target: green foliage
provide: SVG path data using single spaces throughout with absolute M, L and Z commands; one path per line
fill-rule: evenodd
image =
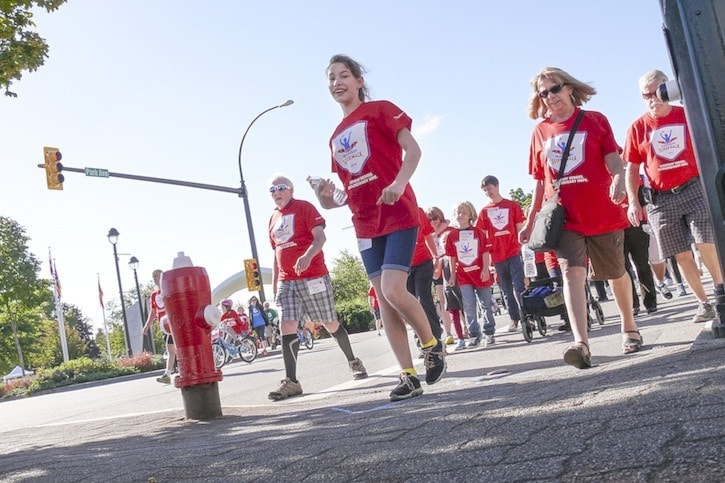
M 17 379 L 0 386 L 0 397 L 11 396 L 26 396 L 38 391 L 79 383 L 106 379 L 126 375 L 155 370 L 164 367 L 165 363 L 161 356 L 153 356 L 149 353 L 145 352 L 130 358 L 122 358 L 114 363 L 102 360 L 93 360 L 87 357 L 83 357 L 65 362 L 54 368 L 40 370 L 33 376 Z
M 532 192 L 525 193 L 522 188 L 518 188 L 509 191 L 510 198 L 520 204 L 525 213 L 527 213 L 532 202 Z
M 334 296 L 337 303 L 358 299 L 359 297 L 366 298 L 369 284 L 365 270 L 361 260 L 344 249 L 338 258 L 333 261 L 334 265 L 331 271 L 331 276 Z
M 44 64 L 49 48 L 44 39 L 36 32 L 32 30 L 35 26 L 31 9 L 35 7 L 39 7 L 51 12 L 60 7 L 67 0 L 1 0 L 0 5 L 0 87 L 5 88 L 5 96 L 18 97 L 15 93 L 10 91 L 10 87 L 14 81 L 20 80 L 24 71 L 34 71 Z
M 365 332 L 374 328 L 374 318 L 368 307 L 366 299 L 359 298 L 354 300 L 348 300 L 337 303 L 336 307 L 338 314 L 338 318 L 340 322 L 346 329 L 350 333 Z

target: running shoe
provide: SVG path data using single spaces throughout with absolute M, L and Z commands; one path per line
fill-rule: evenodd
M 426 369 L 426 383 L 430 385 L 439 381 L 443 376 L 446 370 L 447 366 L 445 359 L 446 353 L 445 347 L 439 339 L 434 347 L 423 349 L 424 353 L 424 365 Z
M 170 376 L 167 374 L 165 374 L 160 377 L 156 379 L 157 382 L 165 384 L 170 384 L 171 382 Z
M 662 283 L 658 285 L 658 290 L 663 297 L 668 300 L 672 299 L 673 296 L 671 292 L 667 286 L 663 283 Z
M 399 378 L 400 382 L 390 393 L 390 401 L 398 401 L 407 399 L 424 394 L 420 382 L 418 378 L 406 372 L 402 372 Z
M 448 345 L 453 345 L 455 342 L 452 336 L 450 335 L 448 335 L 445 341 L 445 344 Z
M 278 389 L 269 393 L 268 398 L 272 400 L 277 401 L 302 394 L 302 389 L 300 383 L 297 381 L 293 381 L 288 378 L 282 380 Z
M 693 323 L 700 323 L 709 321 L 714 319 L 718 316 L 714 308 L 710 303 L 706 302 L 700 302 L 696 313 L 692 320 Z
M 495 336 L 493 335 L 485 335 L 485 342 L 486 346 L 493 345 L 495 344 Z
M 357 358 L 349 362 L 349 366 L 353 373 L 353 379 L 357 380 L 367 378 L 368 376 L 366 369 L 360 359 Z
M 512 320 L 508 328 L 508 332 L 516 332 L 518 329 L 519 321 L 515 320 Z
M 460 338 L 455 348 L 455 350 L 462 350 L 466 348 L 466 344 L 465 340 L 461 339 Z

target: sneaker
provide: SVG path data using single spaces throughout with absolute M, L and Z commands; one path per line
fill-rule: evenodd
M 435 346 L 428 349 L 424 349 L 424 365 L 426 369 L 426 383 L 429 385 L 434 384 L 440 380 L 446 371 L 447 365 L 445 360 L 446 352 L 445 348 L 440 340 L 439 340 Z
M 718 316 L 714 308 L 710 303 L 706 302 L 700 302 L 698 309 L 695 315 L 692 320 L 693 323 L 700 323 L 709 321 L 714 319 Z
M 663 297 L 668 300 L 672 299 L 673 296 L 671 292 L 667 286 L 663 283 L 662 283 L 658 286 L 658 290 Z
M 569 322 L 567 320 L 564 324 L 558 327 L 558 331 L 571 331 L 571 327 Z
M 288 378 L 286 378 L 281 381 L 281 383 L 278 389 L 269 393 L 268 397 L 270 400 L 277 401 L 302 394 L 303 391 L 299 382 L 295 382 Z
M 640 312 L 640 308 L 638 307 L 634 307 L 632 311 L 634 317 L 636 317 L 638 316 Z
M 455 350 L 462 350 L 466 348 L 466 344 L 465 340 L 461 339 L 460 338 L 455 348 Z
M 563 358 L 566 363 L 579 369 L 583 369 L 591 367 L 591 360 L 590 362 L 591 355 L 587 345 L 582 342 L 571 345 L 566 349 L 563 355 Z
M 495 344 L 495 336 L 493 335 L 485 335 L 485 342 L 486 346 L 493 345 Z
M 170 384 L 171 382 L 170 376 L 169 374 L 165 374 L 160 377 L 156 379 L 157 382 L 165 384 Z
M 450 335 L 448 335 L 445 341 L 445 344 L 448 345 L 453 345 L 455 342 L 452 336 Z
M 422 394 L 423 392 L 420 382 L 418 378 L 405 372 L 402 372 L 399 378 L 400 382 L 390 393 L 390 401 L 398 401 L 408 399 Z
M 364 366 L 360 359 L 357 358 L 349 362 L 349 366 L 353 373 L 353 379 L 357 380 L 367 378 L 368 375 Z
M 517 320 L 512 320 L 508 328 L 508 332 L 516 332 L 518 329 L 519 321 Z
M 679 289 L 678 296 L 680 297 L 687 296 L 688 294 L 684 286 L 684 284 L 679 284 Z
M 471 339 L 470 337 L 468 344 L 467 343 L 467 348 L 471 348 L 476 347 L 480 345 L 481 339 L 480 337 L 472 337 Z
M 656 305 L 652 306 L 650 306 L 646 307 L 646 311 L 648 315 L 649 314 L 656 313 L 658 309 Z

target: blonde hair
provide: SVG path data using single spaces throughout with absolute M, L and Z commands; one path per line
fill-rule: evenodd
M 638 82 L 640 93 L 644 93 L 647 86 L 654 83 L 658 83 L 658 84 L 666 82 L 669 80 L 667 76 L 662 71 L 658 70 L 653 70 L 648 72 L 641 77 Z
M 429 218 L 435 216 L 442 222 L 445 222 L 450 221 L 445 219 L 445 216 L 443 212 L 439 207 L 435 206 L 434 206 L 426 210 L 426 214 Z
M 461 201 L 456 204 L 453 211 L 454 218 L 457 218 L 456 213 L 457 211 L 461 211 L 468 212 L 469 216 L 469 224 L 474 225 L 477 219 L 477 211 L 473 204 L 469 201 Z
M 541 79 L 547 79 L 558 84 L 563 83 L 570 87 L 572 91 L 571 94 L 572 101 L 575 106 L 580 106 L 589 101 L 597 92 L 594 87 L 575 78 L 562 69 L 554 67 L 546 67 L 538 74 L 532 78 L 530 82 L 533 92 L 529 100 L 528 110 L 528 114 L 531 119 L 545 118 L 547 114 L 548 110 L 543 100 L 539 95 L 539 90 Z

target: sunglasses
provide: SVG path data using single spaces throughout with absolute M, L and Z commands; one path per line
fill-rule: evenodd
M 439 220 L 439 217 L 437 215 L 433 215 L 428 217 L 429 221 L 435 221 Z
M 291 188 L 288 185 L 284 184 L 279 184 L 273 186 L 269 188 L 269 193 L 274 193 L 278 191 L 284 191 Z
M 643 93 L 641 94 L 643 99 L 648 100 L 656 97 L 656 92 L 649 92 L 647 93 Z
M 548 89 L 538 92 L 538 96 L 543 99 L 545 99 L 548 97 L 549 93 L 554 94 L 558 94 L 563 88 L 568 83 L 561 83 L 556 85 L 555 85 Z

